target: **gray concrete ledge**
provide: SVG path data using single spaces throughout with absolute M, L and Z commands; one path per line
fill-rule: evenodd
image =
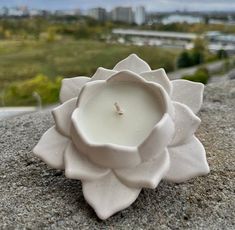
M 42 135 L 53 123 L 52 117 L 48 111 L 37 113 L 33 113 L 6 120 L 0 121 L 0 229 L 234 229 L 235 222 L 234 218 L 235 208 L 234 196 L 235 178 L 235 162 L 234 158 L 235 152 L 235 81 L 212 84 L 206 87 L 203 107 L 199 115 L 203 121 L 198 131 L 197 135 L 206 148 L 208 160 L 212 172 L 206 177 L 198 177 L 182 184 L 161 182 L 156 190 L 143 189 L 138 199 L 131 207 L 122 211 L 105 221 L 100 221 L 83 198 L 80 181 L 65 179 L 63 172 L 52 169 L 32 155 L 32 149 Z

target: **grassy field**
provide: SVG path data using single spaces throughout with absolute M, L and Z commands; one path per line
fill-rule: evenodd
M 31 79 L 40 74 L 45 76 L 52 80 L 59 76 L 66 77 L 72 77 L 80 75 L 91 76 L 96 70 L 100 66 L 107 68 L 112 68 L 116 63 L 130 54 L 135 53 L 148 62 L 153 69 L 162 67 L 169 71 L 173 70 L 178 51 L 174 51 L 155 47 L 148 47 L 128 46 L 113 44 L 108 44 L 96 41 L 86 40 L 73 41 L 69 40 L 64 40 L 62 41 L 51 42 L 33 41 L 0 41 L 0 94 L 7 90 L 10 85 L 18 83 L 28 79 Z M 24 103 L 24 100 L 17 104 L 17 97 L 15 105 Z M 12 99 L 8 102 L 12 105 Z

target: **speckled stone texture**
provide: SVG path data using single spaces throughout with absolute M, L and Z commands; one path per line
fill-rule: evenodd
M 82 194 L 81 183 L 75 180 L 66 179 L 63 172 L 49 168 L 46 164 L 33 156 L 32 149 L 38 141 L 41 136 L 53 123 L 52 117 L 48 111 L 21 116 L 0 122 L 0 229 L 235 229 L 235 197 L 234 193 L 235 183 L 235 158 L 235 81 L 228 82 L 212 84 L 206 87 L 203 107 L 199 115 L 203 122 L 198 130 L 197 135 L 204 145 L 206 149 L 211 172 L 208 176 L 195 178 L 185 183 L 179 184 L 161 182 L 156 190 L 143 189 L 137 200 L 128 208 L 118 213 L 105 221 L 99 220 L 92 209 L 85 201 Z

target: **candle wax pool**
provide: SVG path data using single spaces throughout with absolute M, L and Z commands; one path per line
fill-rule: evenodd
M 155 125 L 163 117 L 163 108 L 162 101 L 156 96 L 156 92 L 154 92 L 148 87 L 142 84 L 139 84 L 135 82 L 118 82 L 108 84 L 101 90 L 95 94 L 88 101 L 79 111 L 79 119 L 78 120 L 83 133 L 90 142 L 97 144 L 105 144 L 109 143 L 127 146 L 135 146 L 141 144 L 150 133 Z M 118 104 L 123 113 L 121 116 L 115 108 L 115 103 L 119 103 Z

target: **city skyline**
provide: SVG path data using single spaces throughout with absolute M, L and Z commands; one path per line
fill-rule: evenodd
M 95 7 L 102 7 L 110 10 L 115 7 L 120 6 L 128 6 L 135 7 L 141 5 L 145 7 L 147 11 L 174 11 L 178 10 L 199 11 L 235 11 L 235 4 L 232 4 L 234 0 L 223 0 L 223 2 L 220 0 L 190 0 L 192 1 L 184 0 L 128 0 L 130 1 L 122 0 L 117 1 L 115 0 L 111 0 L 107 1 L 99 0 L 93 1 L 95 0 L 50 0 L 52 1 L 44 0 L 0 0 L 0 7 L 13 7 L 25 5 L 32 9 L 60 10 L 64 10 L 79 9 L 86 10 Z

